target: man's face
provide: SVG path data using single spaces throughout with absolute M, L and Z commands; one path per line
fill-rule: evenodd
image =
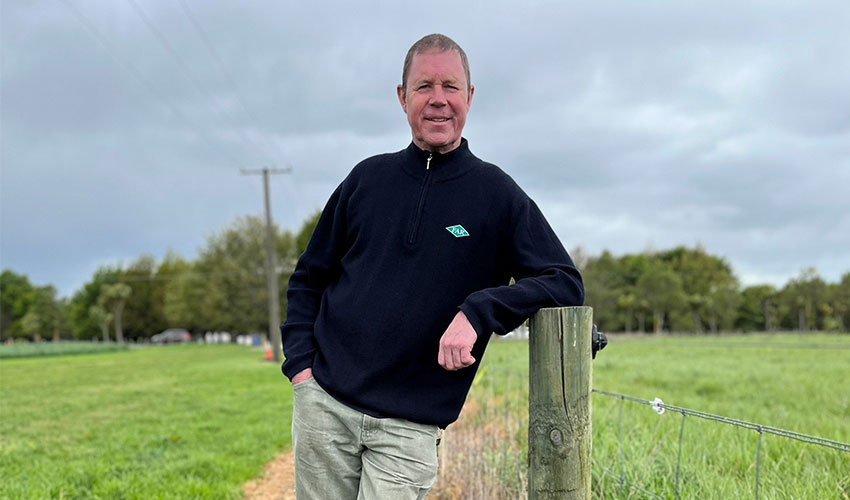
M 397 91 L 400 102 L 407 116 L 412 132 L 414 143 L 422 149 L 442 153 L 448 152 L 459 146 L 467 112 L 471 103 L 474 88 L 467 89 L 468 85 L 460 56 L 456 51 L 430 51 L 414 55 L 409 70 L 406 93 L 400 84 Z

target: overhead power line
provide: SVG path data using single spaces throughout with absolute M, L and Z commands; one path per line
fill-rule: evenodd
M 226 82 L 229 84 L 234 96 L 245 114 L 254 125 L 259 129 L 262 122 L 258 119 L 252 108 L 248 106 L 243 98 L 236 82 L 207 34 L 185 0 L 179 0 L 181 6 L 185 15 L 193 26 L 208 53 Z M 295 212 L 294 207 L 302 204 L 299 202 L 300 192 L 296 189 L 291 189 L 290 185 L 285 183 L 284 186 L 287 195 L 283 199 L 283 203 L 287 205 L 291 212 Z M 275 156 L 274 153 L 279 148 L 273 143 L 267 139 L 263 141 L 268 147 L 267 154 L 271 157 Z M 286 157 L 285 152 L 279 156 Z M 264 134 L 260 136 L 266 138 Z
M 89 32 L 93 37 L 106 51 L 115 62 L 137 80 L 141 83 L 143 87 L 157 99 L 176 116 L 185 123 L 203 140 L 213 149 L 218 151 L 232 163 L 240 163 L 233 155 L 224 149 L 215 141 L 211 140 L 209 136 L 194 123 L 172 103 L 160 93 L 150 81 L 138 70 L 124 59 L 108 40 L 84 14 L 69 0 L 61 0 L 69 8 L 76 18 Z
M 245 270 L 225 272 L 227 271 L 205 272 L 186 272 L 167 274 L 138 275 L 128 274 L 120 274 L 105 278 L 105 281 L 114 282 L 140 282 L 163 281 L 170 281 L 185 278 L 195 277 L 208 279 L 214 277 L 254 275 L 265 278 L 265 269 L 259 269 L 255 272 Z M 294 266 L 285 266 L 280 270 L 284 272 L 290 272 L 294 270 Z M 132 273 L 132 271 L 122 271 L 122 273 L 128 272 Z
M 153 34 L 166 51 L 176 63 L 177 66 L 195 88 L 206 100 L 212 111 L 222 117 L 227 121 L 229 126 L 236 130 L 243 142 L 248 148 L 266 157 L 266 161 L 273 161 L 271 157 L 265 152 L 244 132 L 243 128 L 233 121 L 229 114 L 224 111 L 218 104 L 215 98 L 205 87 L 201 85 L 188 69 L 188 65 L 170 43 L 163 33 L 158 29 L 154 23 L 144 12 L 135 0 L 127 0 L 142 21 Z
M 185 14 L 194 28 L 203 44 L 217 68 L 231 88 L 232 92 L 245 114 L 257 128 L 259 131 L 261 122 L 257 117 L 242 97 L 238 87 L 224 63 L 208 37 L 205 31 L 189 7 L 185 0 L 178 0 Z M 275 146 L 269 141 L 268 143 L 269 149 L 266 151 L 270 157 L 274 157 Z

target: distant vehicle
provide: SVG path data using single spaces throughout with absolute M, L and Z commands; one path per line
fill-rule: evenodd
M 190 333 L 186 329 L 178 328 L 171 328 L 154 335 L 151 338 L 152 343 L 162 344 L 191 342 L 192 338 Z

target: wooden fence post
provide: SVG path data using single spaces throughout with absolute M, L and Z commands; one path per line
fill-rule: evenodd
M 530 369 L 529 414 L 529 453 L 528 500 L 591 500 L 591 353 L 592 309 L 588 307 L 543 308 L 531 318 L 529 337 Z

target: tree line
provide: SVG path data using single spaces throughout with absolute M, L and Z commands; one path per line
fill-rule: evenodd
M 103 266 L 69 299 L 59 298 L 53 286 L 35 286 L 24 276 L 5 269 L 0 276 L 0 342 L 9 339 L 68 339 L 116 341 L 143 341 L 170 327 L 183 327 L 196 334 L 208 331 L 226 331 L 234 333 L 266 332 L 268 319 L 265 274 L 265 226 L 262 217 L 243 216 L 207 239 L 193 261 L 170 252 L 160 261 L 147 254 L 126 265 Z M 579 248 L 571 252 L 584 277 L 588 305 L 593 307 L 595 321 L 602 331 L 647 332 L 675 331 L 688 332 L 806 330 L 847 331 L 850 326 L 850 272 L 844 274 L 838 283 L 826 283 L 812 268 L 806 269 L 780 289 L 770 285 L 741 286 L 730 265 L 722 258 L 708 254 L 703 248 L 679 247 L 664 251 L 616 256 L 606 251 L 590 258 Z M 313 214 L 296 233 L 274 228 L 280 296 L 279 300 L 285 310 L 288 281 L 299 255 L 305 250 L 320 213 Z
M 4 269 L 0 280 L 0 339 L 24 338 L 36 341 L 47 338 L 64 339 L 126 341 L 143 341 L 170 327 L 183 327 L 196 334 L 211 331 L 226 331 L 234 333 L 267 332 L 268 306 L 265 272 L 265 223 L 261 216 L 244 216 L 236 219 L 223 230 L 208 237 L 193 261 L 170 252 L 160 261 L 146 254 L 127 264 L 101 266 L 88 281 L 68 299 L 59 299 L 53 286 L 33 286 L 25 276 Z M 273 226 L 281 304 L 285 306 L 288 281 L 298 257 L 305 249 L 319 216 L 317 212 L 305 222 L 296 234 Z
M 806 268 L 780 288 L 769 285 L 755 285 L 742 288 L 730 265 L 722 258 L 708 254 L 702 247 L 690 248 L 682 246 L 665 251 L 630 254 L 617 257 L 606 251 L 599 256 L 586 258 L 576 251 L 576 259 L 585 281 L 587 298 L 586 303 L 594 307 L 594 320 L 604 331 L 645 332 L 674 331 L 678 332 L 761 331 L 793 330 L 800 331 L 847 331 L 850 326 L 850 272 L 845 273 L 838 283 L 826 283 L 813 268 Z

